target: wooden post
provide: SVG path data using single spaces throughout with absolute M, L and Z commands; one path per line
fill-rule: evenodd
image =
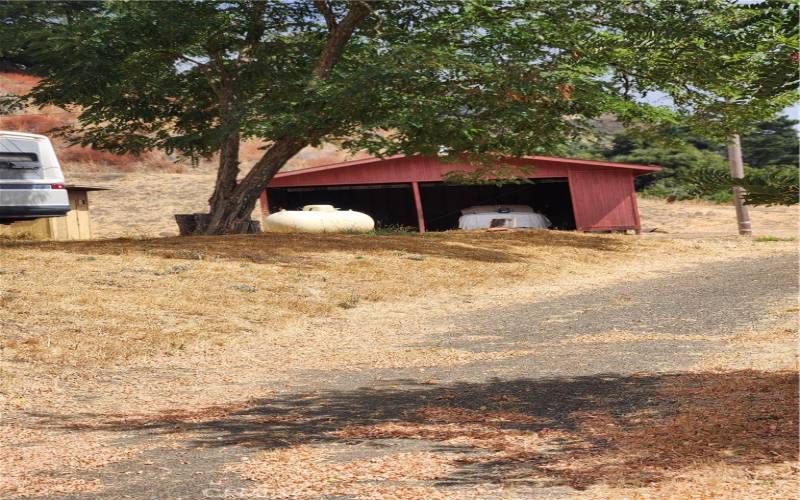
M 424 213 L 421 198 L 418 182 L 411 182 L 416 211 L 418 223 L 419 232 L 423 233 L 426 231 L 424 219 Z
M 262 219 L 270 214 L 269 206 L 266 189 L 264 189 L 261 194 L 259 200 L 260 207 L 262 215 Z
M 751 225 L 748 208 L 744 203 L 745 189 L 736 185 L 732 190 L 734 199 L 739 233 L 741 235 L 752 235 Z M 729 136 L 727 149 L 731 175 L 735 179 L 740 179 L 744 178 L 743 164 L 739 134 L 733 134 Z

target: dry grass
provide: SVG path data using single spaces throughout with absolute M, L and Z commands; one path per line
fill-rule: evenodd
M 465 297 L 507 301 L 509 295 L 523 301 L 544 293 L 559 293 L 627 279 L 632 275 L 658 274 L 703 261 L 755 253 L 763 255 L 788 250 L 790 242 L 761 247 L 747 241 L 697 243 L 539 231 L 505 234 L 434 234 L 426 236 L 278 235 L 32 243 L 9 241 L 2 243 L 4 275 L 0 317 L 5 324 L 3 345 L 7 359 L 76 365 L 105 364 L 147 356 L 173 356 L 188 353 L 209 355 L 235 347 L 267 342 L 280 349 L 298 329 L 322 318 L 350 317 L 369 327 L 369 315 L 377 314 L 377 325 L 394 317 L 406 321 L 415 308 L 444 314 L 457 311 Z M 283 364 L 304 355 L 305 342 L 301 340 L 282 359 Z M 29 321 L 30 310 L 48 310 L 48 316 L 36 322 Z M 338 359 L 346 365 L 351 351 L 338 350 L 336 355 L 317 359 Z M 380 349 L 366 358 L 379 364 Z M 310 334 L 308 348 L 318 345 L 316 335 Z M 443 291 L 459 290 L 456 296 L 438 295 Z M 439 356 L 458 358 L 458 353 L 435 353 Z M 366 338 L 353 338 L 353 349 Z M 397 356 L 397 349 L 384 355 Z
M 9 72 L 0 72 L 0 94 L 12 94 L 21 95 L 30 91 L 38 82 L 39 78 L 35 76 Z
M 582 497 L 599 499 L 642 500 L 658 499 L 663 500 L 723 500 L 756 499 L 783 500 L 796 498 L 800 483 L 797 479 L 800 472 L 797 462 L 785 462 L 780 464 L 749 466 L 721 465 L 703 466 L 676 474 L 668 479 L 645 487 L 626 488 L 602 486 L 590 488 Z
M 715 371 L 735 369 L 786 370 L 800 370 L 800 362 L 798 358 L 798 342 L 800 338 L 797 314 L 788 313 L 783 316 L 792 315 L 784 323 L 768 331 L 748 331 L 736 335 L 728 343 L 727 348 L 707 357 L 697 366 L 696 370 L 711 370 Z
M 46 135 L 52 131 L 69 123 L 70 115 L 58 114 L 56 115 L 22 115 L 0 116 L 0 129 Z
M 463 309 L 465 301 L 477 308 L 556 295 L 639 277 L 655 276 L 707 262 L 793 252 L 794 242 L 762 244 L 746 239 L 669 239 L 531 231 L 518 233 L 434 234 L 425 236 L 287 235 L 142 239 L 60 243 L 0 242 L 0 316 L 3 360 L 0 398 L 8 426 L 25 431 L 27 415 L 52 412 L 52 401 L 58 401 L 59 427 L 66 416 L 74 417 L 72 434 L 49 430 L 38 448 L 26 445 L 6 457 L 19 472 L 6 476 L 6 492 L 49 494 L 99 490 L 101 483 L 51 479 L 45 457 L 76 439 L 101 465 L 136 452 L 131 449 L 102 454 L 103 444 L 84 439 L 82 428 L 95 429 L 97 440 L 125 428 L 167 422 L 179 429 L 222 420 L 248 407 L 241 402 L 264 394 L 265 374 L 274 381 L 303 369 L 337 370 L 439 366 L 525 354 L 512 349 L 497 353 L 473 353 L 444 347 L 417 347 L 448 325 L 440 320 Z M 687 406 L 688 421 L 652 416 L 620 417 L 612 410 L 568 417 L 587 424 L 566 435 L 558 422 L 520 409 L 514 395 L 491 390 L 484 409 L 450 407 L 444 394 L 439 405 L 425 404 L 408 420 L 372 427 L 345 425 L 329 439 L 420 439 L 479 450 L 473 466 L 501 463 L 541 481 L 551 481 L 553 476 L 575 488 L 609 488 L 614 495 L 686 490 L 710 480 L 709 470 L 748 471 L 774 483 L 724 482 L 720 491 L 756 491 L 767 483 L 784 489 L 794 485 L 781 464 L 793 458 L 782 447 L 766 463 L 760 456 L 778 440 L 789 446 L 794 438 L 780 425 L 777 438 L 767 433 L 774 418 L 743 411 L 758 393 L 757 407 L 793 409 L 788 379 L 729 374 L 663 382 L 680 388 L 666 396 Z M 236 471 L 272 490 L 274 477 L 284 478 L 276 492 L 352 492 L 365 498 L 460 498 L 498 496 L 494 485 L 480 484 L 447 491 L 429 484 L 434 479 L 406 474 L 410 468 L 444 476 L 468 465 L 451 453 L 394 454 L 332 467 L 325 461 L 301 468 L 305 455 L 292 462 L 293 449 L 272 452 Z M 565 440 L 575 444 L 559 464 L 573 464 L 577 469 L 537 466 L 543 454 L 555 452 Z M 58 451 L 62 471 L 94 467 Z M 252 425 L 296 425 L 310 417 L 299 411 L 278 422 L 264 421 Z M 587 441 L 611 438 L 614 451 L 587 452 Z M 682 444 L 705 434 L 712 451 Z M 506 426 L 544 426 L 551 430 L 506 432 Z M 579 341 L 617 341 L 618 332 Z M 659 475 L 652 485 L 629 471 Z M 731 421 L 727 410 L 739 407 L 743 420 Z M 661 458 L 655 463 L 631 462 L 648 456 Z M 93 389 L 93 401 L 83 399 L 87 385 Z M 32 321 L 30 311 L 48 311 Z M 514 484 L 520 475 L 501 476 Z
M 366 369 L 441 366 L 524 355 L 513 348 L 488 354 L 428 345 L 431 335 L 449 329 L 448 316 L 470 308 L 488 308 L 555 296 L 632 279 L 658 276 L 702 263 L 783 253 L 794 250 L 791 241 L 765 245 L 742 239 L 689 240 L 531 231 L 526 233 L 373 237 L 352 235 L 327 236 L 295 235 L 172 238 L 58 243 L 0 242 L 0 345 L 2 349 L 0 404 L 11 413 L 47 410 L 52 398 L 60 398 L 63 412 L 85 413 L 88 404 L 78 396 L 89 383 L 98 394 L 91 404 L 91 413 L 157 411 L 246 400 L 263 392 L 264 372 L 273 382 L 289 379 L 294 371 L 307 369 L 358 371 Z M 32 321 L 30 311 L 48 311 Z
M 737 233 L 737 227 L 734 209 L 730 204 L 715 204 L 699 201 L 686 201 L 670 203 L 659 199 L 640 198 L 639 203 L 642 219 L 643 228 L 664 231 L 673 236 L 684 237 L 703 237 L 733 235 Z M 796 238 L 800 229 L 800 209 L 796 206 L 786 207 L 782 206 L 762 207 L 749 207 L 754 236 L 774 236 L 787 238 Z
M 443 491 L 424 483 L 445 478 L 455 470 L 454 464 L 460 456 L 456 453 L 436 452 L 397 453 L 370 459 L 353 460 L 342 463 L 334 463 L 330 460 L 334 454 L 324 448 L 305 445 L 286 449 L 279 449 L 265 453 L 256 461 L 237 464 L 229 469 L 256 483 L 257 487 L 250 490 L 252 497 L 258 492 L 267 494 L 272 498 L 312 498 L 344 495 L 350 498 L 393 499 L 410 499 L 425 498 L 438 499 L 479 498 L 485 494 L 487 489 L 467 491 Z
M 0 471 L 0 495 L 10 495 L 48 497 L 66 494 L 87 493 L 95 493 L 103 490 L 103 484 L 99 480 L 60 476 L 66 471 L 98 469 L 108 464 L 128 459 L 141 451 L 141 447 L 116 448 L 111 443 L 117 436 L 112 433 L 93 433 L 89 435 L 79 435 L 68 432 L 58 432 L 26 429 L 18 426 L 0 425 Z

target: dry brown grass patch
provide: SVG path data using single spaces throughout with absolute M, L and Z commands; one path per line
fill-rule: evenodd
M 631 488 L 610 487 L 602 485 L 589 488 L 580 498 L 635 500 L 666 499 L 673 500 L 719 500 L 758 499 L 771 500 L 796 498 L 800 484 L 798 477 L 800 469 L 797 463 L 787 462 L 782 464 L 750 466 L 722 465 L 700 467 L 696 469 L 675 474 L 663 481 L 643 487 Z
M 386 499 L 390 498 L 405 499 L 428 498 L 436 499 L 475 498 L 469 491 L 448 492 L 437 489 L 424 482 L 446 477 L 453 471 L 457 454 L 424 452 L 395 453 L 373 458 L 333 462 L 334 453 L 327 449 L 306 445 L 266 452 L 253 460 L 230 466 L 229 470 L 239 473 L 246 478 L 259 484 L 248 493 L 266 492 L 271 498 L 306 498 L 322 496 L 341 495 L 362 499 Z
M 0 242 L 0 265 L 7 270 L 0 285 L 0 319 L 4 326 L 0 340 L 7 362 L 52 362 L 62 365 L 108 365 L 124 359 L 128 363 L 163 357 L 216 357 L 225 352 L 270 349 L 274 363 L 258 361 L 275 370 L 279 358 L 285 367 L 338 368 L 429 366 L 521 355 L 525 351 L 488 353 L 415 347 L 411 336 L 400 347 L 398 340 L 424 318 L 430 323 L 438 317 L 464 310 L 464 301 L 477 302 L 471 308 L 568 292 L 630 279 L 631 274 L 652 275 L 706 261 L 748 255 L 773 255 L 788 251 L 785 243 L 763 247 L 744 240 L 696 242 L 542 231 L 512 233 L 448 233 L 400 236 L 344 235 L 277 235 L 109 240 L 78 242 Z M 334 322 L 353 331 L 347 335 L 320 335 L 319 326 Z M 30 311 L 49 311 L 31 322 Z
M 556 260 L 580 254 L 573 262 L 598 262 L 614 254 L 620 259 L 630 258 L 625 242 L 619 238 L 536 232 L 505 237 L 449 235 L 380 237 L 360 236 L 269 235 L 250 237 L 205 237 L 51 243 L 1 242 L 4 249 L 3 266 L 7 268 L 0 294 L 6 359 L 102 364 L 140 357 L 218 351 L 259 335 L 271 336 L 278 345 L 290 346 L 284 338 L 298 321 L 352 311 L 353 315 L 379 301 L 399 303 L 454 287 L 487 287 L 495 283 L 553 273 Z M 388 347 L 383 359 L 398 355 L 391 366 L 414 365 L 413 357 L 431 358 L 421 363 L 456 362 L 520 354 L 489 353 Z M 47 316 L 35 322 L 29 322 L 30 310 L 48 310 Z M 336 354 L 345 365 L 354 358 L 345 350 Z M 363 362 L 381 362 L 380 350 Z M 425 255 L 425 260 L 408 260 L 408 255 Z M 47 260 L 47 269 L 38 263 Z
M 580 233 L 533 230 L 499 234 L 488 232 L 463 233 L 454 232 L 383 236 L 336 234 L 325 235 L 305 234 L 280 234 L 178 237 L 147 239 L 123 239 L 65 242 L 0 242 L 0 247 L 24 247 L 51 251 L 58 250 L 76 253 L 98 255 L 102 254 L 123 255 L 139 253 L 169 258 L 193 260 L 229 259 L 261 263 L 287 263 L 303 267 L 303 258 L 334 252 L 342 252 L 357 256 L 361 254 L 395 253 L 414 263 L 409 257 L 419 255 L 491 263 L 517 262 L 537 251 L 556 251 L 561 248 L 572 252 L 591 251 L 607 252 L 616 251 L 623 252 L 632 250 L 631 241 L 618 236 L 590 235 Z
M 695 369 L 717 371 L 742 369 L 779 371 L 784 370 L 800 370 L 800 359 L 798 353 L 798 341 L 800 341 L 800 325 L 797 320 L 797 313 L 793 308 L 781 308 L 774 313 L 779 320 L 776 325 L 766 330 L 750 330 L 739 333 L 731 337 L 723 348 L 705 357 Z

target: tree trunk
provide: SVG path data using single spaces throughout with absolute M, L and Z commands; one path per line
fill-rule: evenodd
M 237 179 L 239 172 L 239 160 L 240 134 L 235 125 L 230 125 L 234 130 L 228 134 L 223 141 L 220 151 L 218 168 L 214 191 L 209 200 L 210 209 L 208 214 L 179 214 L 175 217 L 182 235 L 207 233 L 209 227 L 219 226 L 219 219 L 224 213 L 229 200 L 233 195 L 237 186 Z M 230 226 L 228 232 L 234 233 L 245 232 L 253 232 L 249 219 Z
M 214 193 L 210 200 L 210 211 L 207 217 L 196 213 L 194 231 L 205 234 L 226 234 L 246 232 L 252 232 L 255 225 L 250 221 L 250 216 L 261 193 L 275 174 L 297 153 L 322 135 L 319 131 L 308 131 L 305 138 L 289 138 L 277 140 L 254 166 L 241 182 L 236 182 L 238 171 L 239 135 L 237 126 L 236 131 L 227 137 L 220 154 L 220 166 Z M 318 7 L 323 5 L 323 10 L 329 30 L 329 35 L 313 71 L 310 85 L 327 77 L 342 55 L 345 46 L 357 27 L 370 14 L 370 9 L 365 1 L 353 2 L 348 14 L 338 22 L 327 8 L 327 4 L 317 3 Z M 223 94 L 223 109 L 227 109 L 226 104 L 230 104 L 231 94 Z M 257 38 L 253 38 L 252 43 L 256 42 Z
M 227 197 L 231 195 L 235 189 L 239 172 L 239 157 L 240 135 L 238 130 L 229 135 L 225 140 L 220 150 L 219 163 L 216 181 L 214 191 L 208 202 L 212 210 Z
M 248 174 L 235 187 L 229 195 L 218 198 L 218 202 L 212 206 L 207 223 L 204 228 L 197 227 L 198 231 L 207 234 L 226 234 L 250 232 L 253 226 L 250 222 L 250 216 L 261 193 L 275 174 L 295 155 L 307 145 L 307 141 L 295 139 L 282 139 L 273 144 L 260 160 L 256 163 Z
M 739 186 L 734 186 L 732 189 L 739 233 L 741 235 L 752 235 L 751 225 L 748 208 L 745 204 L 745 190 Z M 732 134 L 728 139 L 728 144 L 727 149 L 731 175 L 733 179 L 740 179 L 744 178 L 744 171 L 740 141 L 739 134 Z

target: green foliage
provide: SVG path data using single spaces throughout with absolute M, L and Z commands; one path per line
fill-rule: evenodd
M 732 133 L 745 134 L 758 122 L 769 118 L 797 100 L 800 71 L 798 67 L 798 3 L 779 0 L 767 0 L 755 3 L 727 0 L 698 2 L 681 0 L 646 2 L 644 7 L 619 11 L 615 19 L 616 29 L 620 42 L 613 55 L 620 69 L 614 75 L 615 81 L 631 93 L 641 95 L 656 91 L 666 94 L 678 110 L 682 122 L 688 124 L 695 133 L 722 141 Z
M 0 4 L 0 24 L 4 25 L 0 32 L 0 71 L 12 71 L 38 74 L 44 74 L 46 70 L 36 55 L 37 47 L 48 35 L 47 30 L 54 26 L 67 25 L 76 17 L 98 11 L 100 2 L 94 1 L 51 1 L 43 2 L 2 0 Z
M 741 142 L 744 162 L 753 167 L 759 167 L 771 165 L 791 165 L 797 163 L 800 146 L 798 139 L 798 131 L 794 128 L 799 122 L 780 115 L 775 119 L 758 123 L 753 131 L 741 137 Z
M 2 35 L 8 44 L 5 57 L 26 57 L 46 77 L 28 98 L 34 105 L 78 106 L 82 110 L 74 141 L 122 153 L 158 149 L 205 157 L 230 147 L 230 140 L 257 138 L 282 147 L 274 155 L 275 164 L 260 164 L 235 190 L 237 169 L 229 170 L 211 200 L 237 199 L 236 203 L 248 205 L 291 154 L 304 146 L 330 142 L 380 155 L 423 153 L 486 160 L 500 155 L 563 154 L 565 142 L 587 133 L 592 119 L 612 114 L 624 123 L 689 124 L 695 133 L 715 138 L 746 130 L 796 99 L 797 4 L 772 1 L 752 5 L 730 0 L 672 0 L 593 2 L 578 0 L 429 0 L 389 1 L 301 0 L 292 2 L 101 2 L 88 8 L 73 8 L 78 2 L 2 4 L 8 18 Z M 355 11 L 366 12 L 340 49 L 327 51 L 338 27 Z M 684 151 L 657 155 L 628 149 L 614 153 L 626 156 L 649 155 L 678 162 L 711 161 Z M 650 104 L 642 98 L 655 91 L 670 97 L 678 110 Z
M 417 227 L 413 226 L 391 225 L 376 228 L 365 234 L 377 236 L 387 236 L 410 235 L 414 236 L 420 234 Z
M 684 125 L 625 130 L 605 139 L 607 146 L 579 145 L 585 157 L 620 162 L 658 165 L 664 168 L 661 172 L 637 178 L 636 182 L 643 195 L 673 199 L 704 199 L 716 202 L 728 202 L 732 200 L 730 175 L 725 144 L 697 134 Z M 797 204 L 797 167 L 791 165 L 797 162 L 797 132 L 791 127 L 796 122 L 782 117 L 758 123 L 756 130 L 742 138 L 743 148 L 745 163 L 755 158 L 755 164 L 746 164 L 745 179 L 741 184 L 751 190 L 746 200 L 751 204 Z
M 604 67 L 593 56 L 577 60 L 567 51 L 575 38 L 590 37 L 594 27 L 585 23 L 592 10 L 577 3 L 554 1 L 512 4 L 506 9 L 493 9 L 494 2 L 413 2 L 370 3 L 373 12 L 326 81 L 314 81 L 313 69 L 324 44 L 327 27 L 310 2 L 268 3 L 257 18 L 252 3 L 151 2 L 105 4 L 105 11 L 56 28 L 50 47 L 37 55 L 48 70 L 48 77 L 32 94 L 35 103 L 82 106 L 80 142 L 119 152 L 157 148 L 209 155 L 220 149 L 221 140 L 233 125 L 241 130 L 242 137 L 274 141 L 289 137 L 307 138 L 312 145 L 324 140 L 380 154 L 441 152 L 478 155 L 547 152 L 582 129 L 584 119 L 623 105 L 600 78 Z M 263 35 L 252 41 L 253 23 L 265 25 Z M 345 12 L 348 2 L 331 3 L 336 12 Z
M 796 239 L 792 237 L 791 237 L 786 238 L 773 236 L 760 236 L 756 238 L 755 239 L 756 242 L 778 242 L 793 241 Z
M 636 147 L 627 154 L 612 157 L 613 161 L 646 164 L 653 164 L 661 166 L 663 170 L 650 176 L 637 179 L 640 187 L 645 195 L 681 199 L 703 198 L 719 202 L 731 200 L 729 191 L 722 190 L 706 192 L 699 189 L 694 185 L 693 179 L 703 172 L 709 171 L 726 173 L 728 169 L 726 160 L 720 155 L 714 152 L 699 149 L 692 144 L 684 143 L 667 146 L 653 145 L 649 147 Z
M 449 154 L 513 154 L 554 152 L 566 139 L 585 131 L 587 119 L 611 112 L 625 120 L 671 121 L 670 111 L 639 103 L 630 97 L 660 88 L 684 103 L 684 86 L 730 82 L 725 88 L 741 93 L 759 91 L 750 84 L 765 69 L 753 59 L 756 48 L 784 78 L 775 83 L 772 71 L 767 83 L 782 91 L 784 79 L 794 77 L 791 61 L 781 59 L 794 32 L 784 27 L 794 11 L 791 7 L 769 10 L 767 14 L 726 1 L 611 2 L 599 4 L 565 0 L 440 2 L 371 2 L 371 12 L 327 81 L 309 85 L 327 30 L 323 17 L 311 2 L 225 3 L 181 2 L 103 3 L 101 8 L 72 12 L 71 22 L 51 26 L 47 33 L 35 29 L 28 36 L 40 50 L 34 55 L 49 77 L 32 95 L 37 104 L 82 105 L 82 142 L 117 151 L 137 151 L 153 148 L 210 154 L 216 151 L 232 120 L 242 131 L 242 138 L 255 137 L 271 141 L 290 136 L 341 142 L 347 147 L 381 153 L 437 153 L 444 147 Z M 328 2 L 334 14 L 341 18 L 352 3 Z M 738 73 L 749 69 L 748 78 L 730 80 L 732 56 Z M 11 23 L 15 34 L 26 31 L 26 23 Z M 229 98 L 222 104 L 219 93 L 225 88 Z
M 748 205 L 790 205 L 797 204 L 800 196 L 800 178 L 796 167 L 769 166 L 758 169 L 745 169 L 745 179 L 732 179 L 727 172 L 715 170 L 702 170 L 695 173 L 687 179 L 687 184 L 692 186 L 701 195 L 710 195 L 724 191 L 729 191 L 735 186 L 740 186 L 746 190 L 745 200 Z

